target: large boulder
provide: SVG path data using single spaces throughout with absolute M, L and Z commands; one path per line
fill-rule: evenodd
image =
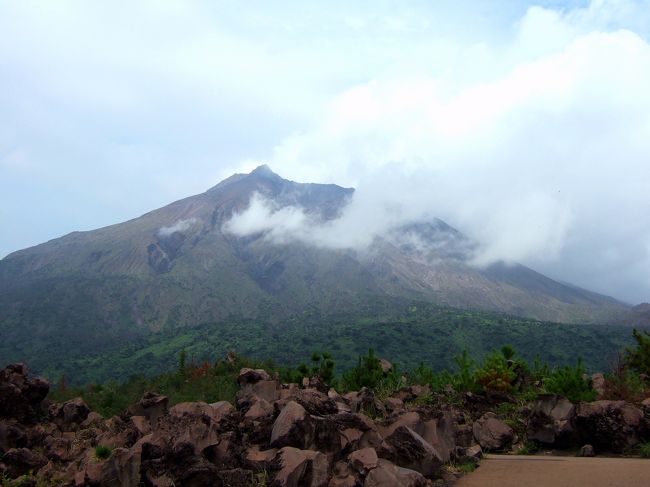
M 224 483 L 219 475 L 219 472 L 216 466 L 206 461 L 199 461 L 188 468 L 184 470 L 176 477 L 177 481 L 172 485 L 179 485 L 185 487 L 223 487 Z
M 0 414 L 0 418 L 13 418 L 19 421 L 32 421 L 37 419 L 41 410 L 42 403 L 49 391 L 49 383 L 42 378 L 29 376 L 28 369 L 25 364 L 11 364 L 0 371 Z
M 10 478 L 14 478 L 32 472 L 36 471 L 47 464 L 48 460 L 41 454 L 35 451 L 25 448 L 12 448 L 5 452 L 0 461 L 0 465 L 4 464 L 6 471 Z
M 90 483 L 92 485 L 130 487 L 138 487 L 141 485 L 140 478 L 140 454 L 125 448 L 116 448 L 112 453 L 110 458 L 103 463 L 98 481 Z
M 437 418 L 433 418 L 423 422 L 421 435 L 427 442 L 433 446 L 445 463 L 450 461 L 457 445 L 456 444 L 456 429 L 457 427 L 454 416 L 450 411 L 443 411 Z
M 277 453 L 277 449 L 261 450 L 257 447 L 251 447 L 244 452 L 244 465 L 251 470 L 258 472 L 266 471 L 270 468 L 271 464 Z
M 327 458 L 323 453 L 307 450 L 302 450 L 291 447 L 285 447 L 279 450 L 273 462 L 273 468 L 277 470 L 272 485 L 278 487 L 327 487 L 329 479 L 329 462 Z
M 621 452 L 626 448 L 639 442 L 644 431 L 645 427 L 643 412 L 635 406 L 624 401 L 605 401 L 584 402 L 577 405 L 575 422 L 578 436 L 582 442 L 591 444 L 599 451 L 606 451 Z
M 291 401 L 283 409 L 274 422 L 270 440 L 270 447 L 279 448 L 287 446 L 295 447 L 301 449 L 307 449 L 312 443 L 314 439 L 314 427 L 311 420 L 305 408 L 296 402 Z
M 167 396 L 162 395 L 146 391 L 138 403 L 129 407 L 128 412 L 133 416 L 143 416 L 149 421 L 152 428 L 157 429 L 158 418 L 167 414 L 169 406 L 169 400 Z
M 436 474 L 444 462 L 442 457 L 437 450 L 414 431 L 407 426 L 400 426 L 385 438 L 378 453 L 381 457 L 389 460 L 402 467 L 418 471 L 423 475 L 428 477 Z
M 23 428 L 14 421 L 16 420 L 4 420 L 0 422 L 0 452 L 4 452 L 12 448 L 21 447 L 25 447 L 27 436 Z
M 43 442 L 43 448 L 45 456 L 50 460 L 59 461 L 66 461 L 71 460 L 71 440 L 67 438 L 61 437 L 47 436 Z
M 336 422 L 330 417 L 310 416 L 310 420 L 313 426 L 313 443 L 308 447 L 328 454 L 333 454 L 338 457 L 341 453 L 341 437 Z
M 341 460 L 335 464 L 327 487 L 357 487 L 362 484 L 361 476 L 359 472 L 355 471 L 347 461 Z
M 249 409 L 256 403 L 260 401 L 265 401 L 270 404 L 280 399 L 281 395 L 281 387 L 278 381 L 272 380 L 262 380 L 251 383 L 244 383 L 241 389 L 236 396 L 236 404 L 239 409 L 246 412 Z
M 576 409 L 573 403 L 563 397 L 551 394 L 546 394 L 538 397 L 530 415 L 527 434 L 528 439 L 537 441 L 544 444 L 556 446 L 561 448 L 569 446 L 573 439 L 574 435 L 574 422 Z
M 484 450 L 493 451 L 503 451 L 509 449 L 515 440 L 515 435 L 512 428 L 497 418 L 496 414 L 491 412 L 487 412 L 473 424 L 473 434 L 476 441 Z
M 395 430 L 401 426 L 406 426 L 414 431 L 432 445 L 441 457 L 444 462 L 448 462 L 456 446 L 455 431 L 456 433 L 456 420 L 452 411 L 437 411 L 435 415 L 426 420 L 416 411 L 410 411 L 400 415 L 392 422 L 387 426 L 379 428 L 380 433 L 385 437 L 391 435 Z
M 372 415 L 385 415 L 386 411 L 385 407 L 382 401 L 378 399 L 372 390 L 364 387 L 358 391 L 353 391 L 346 394 L 343 397 L 349 406 L 351 412 L 361 412 Z
M 79 429 L 82 424 L 87 418 L 91 411 L 89 407 L 81 397 L 78 397 L 60 404 L 54 404 L 49 408 L 50 419 L 63 431 L 75 431 Z
M 269 381 L 273 378 L 263 369 L 258 369 L 244 368 L 240 370 L 238 378 L 238 382 L 241 387 L 250 384 L 254 384 L 261 381 Z
M 357 450 L 353 452 L 348 456 L 349 464 L 355 471 L 364 476 L 371 470 L 378 466 L 378 458 L 377 453 L 374 448 L 362 448 L 364 449 Z
M 216 423 L 220 422 L 235 410 L 227 401 L 222 401 L 214 404 L 208 404 L 204 402 L 186 402 L 177 404 L 169 410 L 169 414 L 172 418 L 176 418 L 180 419 L 185 418 L 203 419 L 205 421 Z
M 302 405 L 310 414 L 323 416 L 325 415 L 338 413 L 338 408 L 336 402 L 326 394 L 316 389 L 305 389 L 297 391 L 295 398 L 295 401 Z
M 262 398 L 252 404 L 245 413 L 244 418 L 245 421 L 254 422 L 259 421 L 263 419 L 274 415 L 275 410 L 272 404 Z
M 131 447 L 141 437 L 141 433 L 130 419 L 126 421 L 120 417 L 114 416 L 105 422 L 101 431 L 97 433 L 96 438 L 97 444 L 101 444 L 112 448 L 123 447 Z
M 384 459 L 378 459 L 378 466 L 370 471 L 365 480 L 364 487 L 426 487 L 428 484 L 426 479 L 419 473 L 413 470 L 397 466 L 391 462 Z
M 379 432 L 376 424 L 369 418 L 361 413 L 353 413 L 345 412 L 329 417 L 335 424 L 339 432 L 340 446 L 343 454 L 359 449 L 369 447 L 377 448 L 381 445 L 383 438 Z
M 390 436 L 394 431 L 400 427 L 405 426 L 422 435 L 424 427 L 422 419 L 419 413 L 415 411 L 410 411 L 400 415 L 386 426 L 379 426 L 379 432 L 385 437 Z

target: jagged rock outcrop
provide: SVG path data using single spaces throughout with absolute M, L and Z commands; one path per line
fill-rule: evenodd
M 579 404 L 576 409 L 576 423 L 577 433 L 582 442 L 591 444 L 598 450 L 621 452 L 630 446 L 637 444 L 645 433 L 645 425 L 643 411 L 637 407 L 624 401 L 615 401 L 602 400 L 589 403 L 584 402 Z
M 2 390 L 7 392 L 0 423 L 1 474 L 14 478 L 30 471 L 45 480 L 71 486 L 145 485 L 160 486 L 247 485 L 256 473 L 265 472 L 271 485 L 325 487 L 329 486 L 386 485 L 411 486 L 428 485 L 427 478 L 436 478 L 444 462 L 449 460 L 456 452 L 454 422 L 450 413 L 430 412 L 423 417 L 417 412 L 407 410 L 402 399 L 394 398 L 389 408 L 368 389 L 342 396 L 315 379 L 305 381 L 303 387 L 282 384 L 263 370 L 243 369 L 239 375 L 240 390 L 234 406 L 224 401 L 215 403 L 185 402 L 170 407 L 168 397 L 148 392 L 121 416 L 105 419 L 94 413 L 80 397 L 61 404 L 43 402 L 49 386 L 46 381 L 28 376 L 26 367 L 14 364 L 0 372 Z M 380 426 L 362 411 L 384 414 Z
M 20 421 L 24 421 L 28 422 L 37 420 L 42 413 L 42 403 L 49 391 L 49 384 L 43 379 L 36 377 L 30 377 L 28 373 L 28 367 L 24 364 L 13 364 L 8 366 L 4 369 L 0 370 L 0 402 L 0 418 L 12 418 Z
M 575 405 L 565 398 L 555 395 L 548 394 L 539 396 L 533 408 L 529 419 L 528 430 L 528 439 L 537 441 L 546 445 L 551 445 L 559 447 L 568 447 L 574 439 L 575 433 L 574 427 L 575 413 Z
M 0 372 L 0 390 L 9 392 L 0 417 L 0 474 L 12 479 L 31 472 L 43 481 L 66 486 L 242 486 L 247 486 L 256 475 L 268 485 L 283 487 L 431 486 L 433 481 L 445 475 L 445 462 L 478 463 L 484 450 L 507 451 L 517 439 L 512 429 L 490 411 L 471 416 L 471 412 L 450 406 L 419 405 L 414 399 L 426 388 L 406 388 L 382 401 L 368 389 L 341 396 L 314 380 L 306 380 L 302 386 L 282 384 L 263 370 L 243 369 L 239 377 L 240 390 L 235 405 L 222 401 L 210 404 L 203 402 L 183 402 L 170 407 L 168 397 L 149 392 L 120 416 L 104 419 L 78 398 L 60 404 L 48 403 L 45 399 L 46 381 L 28 376 L 26 366 L 12 365 Z M 582 456 L 608 450 L 619 451 L 648 437 L 648 415 L 650 403 L 644 402 L 640 408 L 622 401 L 599 401 L 575 405 L 560 396 L 539 396 L 528 417 L 528 438 L 553 446 L 565 441 L 573 446 L 583 445 Z
M 487 412 L 473 424 L 473 434 L 477 442 L 483 449 L 491 451 L 501 451 L 510 447 L 516 438 L 515 434 L 512 428 L 497 418 L 495 413 Z

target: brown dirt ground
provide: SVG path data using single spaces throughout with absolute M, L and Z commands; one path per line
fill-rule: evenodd
M 581 486 L 598 487 L 650 487 L 650 459 L 610 458 L 595 458 L 526 456 L 487 455 L 482 461 L 480 467 L 474 472 L 463 477 L 456 483 L 454 487 L 577 487 Z

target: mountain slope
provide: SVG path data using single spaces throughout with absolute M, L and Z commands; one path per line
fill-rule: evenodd
M 313 220 L 321 223 L 338 217 L 352 198 L 354 190 L 333 185 L 303 184 L 283 179 L 264 165 L 250 173 L 234 175 L 202 194 L 186 198 L 127 222 L 87 232 L 77 232 L 12 254 L 0 261 L 0 331 L 5 339 L 4 350 L 36 349 L 34 343 L 65 350 L 72 345 L 91 352 L 109 349 L 158 331 L 209 323 L 260 318 L 273 323 L 312 312 L 324 313 L 363 309 L 383 297 L 423 301 L 447 306 L 498 311 L 552 321 L 603 321 L 627 308 L 613 299 L 555 282 L 525 267 L 496 264 L 486 269 L 473 268 L 468 262 L 474 244 L 440 219 L 398 227 L 375 241 L 368 251 L 322 248 L 291 240 L 275 244 L 261 232 L 240 238 L 222 229 L 235 213 L 246 211 L 254 194 L 258 194 L 278 208 L 297 207 Z

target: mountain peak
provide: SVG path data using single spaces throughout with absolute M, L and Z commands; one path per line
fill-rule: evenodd
M 280 176 L 273 172 L 269 166 L 265 164 L 262 164 L 253 170 L 249 175 L 257 175 L 263 177 L 270 177 L 279 178 Z
M 272 171 L 268 165 L 262 164 L 249 173 L 236 173 L 220 182 L 207 191 L 210 192 L 221 189 L 231 184 L 251 177 L 269 180 L 283 180 L 282 177 Z

